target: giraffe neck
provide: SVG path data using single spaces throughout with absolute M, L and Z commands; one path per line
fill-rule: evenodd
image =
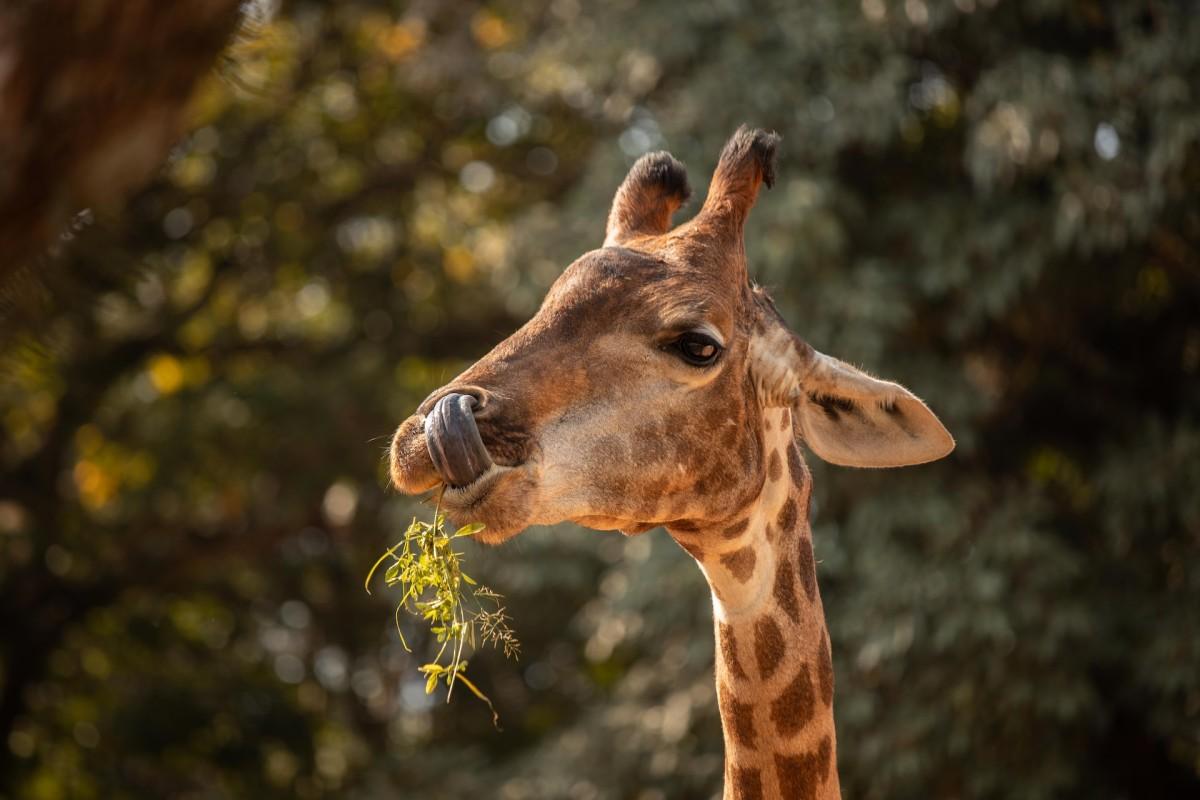
M 764 800 L 771 798 L 822 800 L 840 797 L 832 705 L 833 679 L 829 640 L 817 585 L 808 515 L 810 479 L 794 439 L 789 411 L 771 410 L 764 421 L 763 441 L 767 475 L 758 498 L 732 523 L 715 530 L 672 533 L 697 560 L 712 589 L 717 646 L 715 677 L 725 743 L 725 800 Z

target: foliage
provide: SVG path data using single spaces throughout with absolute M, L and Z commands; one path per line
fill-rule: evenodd
M 1182 0 L 865 0 L 855 3 L 637 1 L 597 6 L 560 0 L 517 4 L 289 3 L 190 100 L 193 132 L 124 215 L 79 230 L 53 279 L 54 310 L 0 344 L 0 793 L 8 797 L 307 797 L 712 798 L 721 783 L 721 744 L 712 683 L 711 601 L 695 565 L 658 531 L 631 539 L 570 529 L 532 530 L 500 549 L 463 548 L 501 586 L 522 632 L 522 666 L 473 656 L 472 677 L 506 718 L 502 737 L 473 704 L 434 704 L 389 623 L 387 601 L 356 591 L 365 570 L 419 509 L 386 489 L 381 454 L 391 430 L 425 395 L 518 326 L 565 263 L 601 241 L 608 201 L 631 160 L 646 149 L 671 148 L 701 187 L 727 134 L 742 122 L 777 128 L 784 138 L 777 186 L 759 200 L 747 228 L 749 260 L 791 324 L 817 348 L 909 385 L 937 411 L 960 443 L 948 462 L 880 474 L 814 467 L 814 535 L 835 660 L 840 766 L 848 798 L 1188 797 L 1200 786 L 1200 560 L 1200 326 L 1200 213 L 1191 190 L 1200 180 L 1200 20 Z M 424 653 L 428 634 L 404 619 L 404 638 Z
M 421 666 L 420 671 L 426 675 L 425 692 L 430 695 L 440 682 L 446 682 L 448 702 L 456 681 L 462 681 L 468 689 L 492 709 L 494 723 L 498 725 L 498 716 L 490 699 L 464 675 L 469 662 L 462 658 L 466 645 L 475 650 L 480 642 L 502 649 L 506 657 L 516 659 L 521 646 L 510 626 L 505 607 L 500 604 L 502 596 L 486 586 L 480 585 L 462 570 L 462 553 L 454 550 L 456 539 L 473 536 L 483 529 L 483 523 L 466 524 L 452 533 L 445 531 L 445 516 L 436 511 L 432 523 L 420 522 L 414 517 L 400 542 L 387 550 L 366 574 L 365 587 L 369 594 L 371 580 L 381 565 L 391 559 L 383 575 L 387 586 L 399 586 L 402 593 L 395 612 L 397 631 L 407 651 L 400 619 L 401 611 L 413 614 L 428 623 L 440 646 L 432 661 Z M 465 595 L 464 584 L 475 588 Z M 444 656 L 449 659 L 447 664 L 441 663 Z

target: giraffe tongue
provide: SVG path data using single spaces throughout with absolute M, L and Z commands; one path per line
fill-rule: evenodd
M 451 487 L 461 487 L 470 484 L 490 468 L 493 462 L 481 439 L 472 411 L 476 401 L 472 396 L 451 393 L 439 399 L 427 418 L 425 424 L 425 440 L 433 465 L 444 482 Z

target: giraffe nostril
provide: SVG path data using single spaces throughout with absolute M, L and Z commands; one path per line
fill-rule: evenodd
M 457 385 L 455 386 L 445 386 L 431 393 L 417 408 L 417 413 L 426 416 L 432 413 L 434 407 L 446 397 L 455 395 L 468 397 L 473 403 L 473 413 L 477 418 L 481 418 L 493 410 L 490 393 L 483 389 L 472 385 Z
M 454 487 L 466 486 L 484 474 L 493 464 L 491 457 L 484 445 L 474 418 L 474 408 L 478 402 L 474 397 L 464 394 L 450 393 L 439 399 L 425 420 L 425 435 L 426 445 L 435 468 L 440 476 L 447 485 Z

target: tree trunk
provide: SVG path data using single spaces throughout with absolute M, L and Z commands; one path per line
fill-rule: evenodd
M 235 29 L 239 16 L 240 0 L 90 0 L 17 0 L 0 11 L 0 314 L 15 304 L 14 277 L 33 272 L 32 263 L 58 239 L 73 216 L 85 208 L 117 208 L 150 178 L 182 131 L 185 108 L 198 80 L 204 76 Z

